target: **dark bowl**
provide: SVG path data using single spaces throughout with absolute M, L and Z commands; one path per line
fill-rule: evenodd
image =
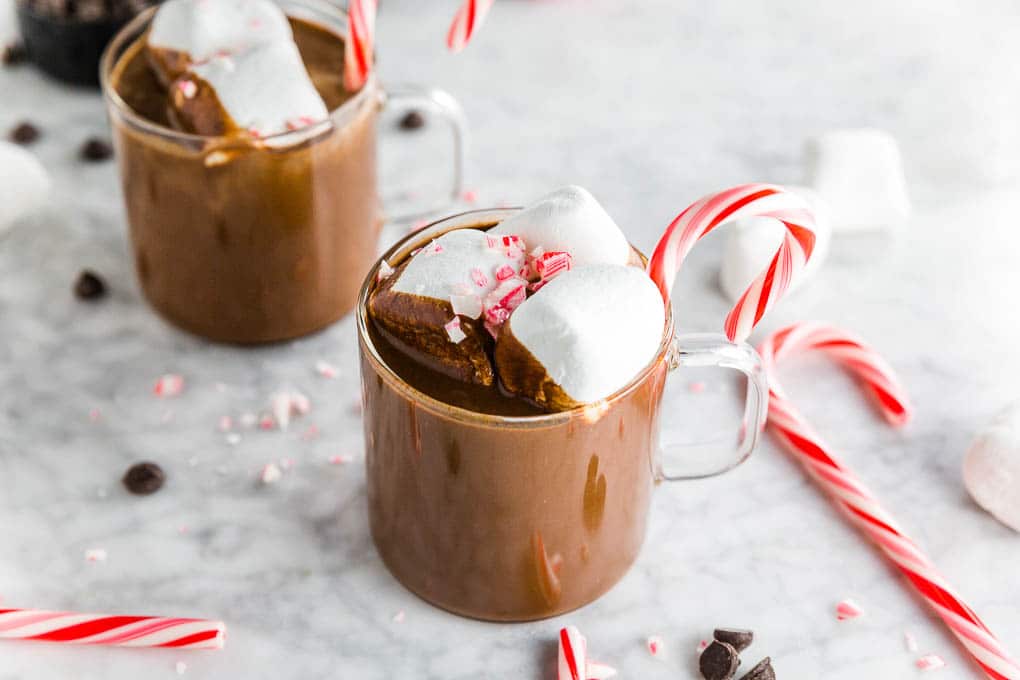
M 55 16 L 34 11 L 26 3 L 18 2 L 17 15 L 21 36 L 31 61 L 48 74 L 68 83 L 97 87 L 99 83 L 99 62 L 102 53 L 107 44 L 130 17 L 84 21 Z

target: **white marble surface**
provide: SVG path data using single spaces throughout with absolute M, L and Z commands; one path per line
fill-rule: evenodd
M 33 148 L 55 177 L 56 190 L 47 212 L 0 238 L 0 599 L 1 605 L 220 617 L 229 624 L 228 647 L 216 654 L 85 649 L 0 643 L 1 679 L 174 677 L 178 659 L 192 678 L 553 678 L 554 632 L 568 621 L 582 628 L 598 658 L 619 668 L 621 678 L 694 678 L 695 643 L 715 624 L 748 625 L 760 636 L 751 654 L 772 654 L 780 678 L 909 678 L 917 674 L 902 641 L 904 629 L 949 663 L 932 677 L 978 677 L 949 636 L 771 441 L 728 477 L 659 489 L 644 552 L 626 579 L 597 603 L 559 619 L 525 625 L 495 625 L 464 620 L 432 608 L 403 590 L 380 564 L 367 534 L 360 424 L 352 408 L 357 382 L 353 329 L 349 320 L 302 342 L 254 351 L 211 346 L 168 327 L 143 305 L 129 262 L 114 165 L 84 166 L 74 159 L 79 141 L 106 128 L 97 96 L 65 90 L 26 68 L 0 72 L 0 129 L 27 117 L 39 122 L 46 136 Z M 767 320 L 762 331 L 799 318 L 824 318 L 862 333 L 897 366 L 917 405 L 917 420 L 901 433 L 884 428 L 842 373 L 811 359 L 788 371 L 791 392 L 1002 639 L 1020 647 L 1020 538 L 975 507 L 963 491 L 959 463 L 975 430 L 1018 394 L 1019 193 L 1020 27 L 1010 0 L 840 3 L 647 0 L 641 3 L 499 0 L 473 46 L 457 58 L 440 49 L 453 3 L 385 0 L 379 21 L 381 70 L 389 81 L 423 81 L 446 87 L 462 99 L 473 127 L 471 184 L 483 204 L 525 201 L 560 183 L 589 186 L 639 245 L 647 248 L 676 211 L 707 190 L 747 180 L 798 181 L 804 136 L 833 127 L 871 125 L 891 130 L 902 142 L 916 216 L 897 237 L 837 238 L 827 268 Z M 288 432 L 247 432 L 233 448 L 215 428 L 220 415 L 256 408 L 281 384 L 303 389 L 313 400 L 313 411 Z M 699 247 L 677 286 L 681 324 L 692 331 L 720 328 L 727 306 L 713 280 L 721 241 Z M 667 435 L 693 438 L 733 413 L 730 386 L 711 374 L 708 392 L 695 396 L 679 385 Z M 117 482 L 126 465 L 139 459 L 158 460 L 169 473 L 168 486 L 150 498 L 130 497 Z M 106 302 L 86 306 L 68 292 L 83 265 L 102 271 L 114 290 Z M 175 401 L 155 401 L 150 385 L 165 370 L 187 378 L 187 392 Z M 255 488 L 258 468 L 286 456 L 297 463 L 274 488 Z M 837 624 L 832 605 L 847 595 L 858 599 L 868 616 Z M 651 633 L 665 637 L 667 658 L 651 659 L 642 642 Z M 437 169 L 391 149 L 386 157 L 428 175 Z M 316 359 L 335 362 L 342 374 L 332 382 L 314 374 Z M 108 550 L 108 561 L 87 565 L 82 552 L 95 546 Z M 300 437 L 311 423 L 322 431 L 313 442 Z M 333 454 L 349 454 L 356 462 L 330 466 Z

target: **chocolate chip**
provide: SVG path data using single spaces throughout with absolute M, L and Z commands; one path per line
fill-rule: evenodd
M 753 631 L 740 629 L 723 628 L 719 628 L 714 631 L 713 637 L 716 640 L 727 643 L 734 647 L 738 653 L 743 651 L 752 644 L 754 636 Z
M 740 662 L 736 649 L 728 643 L 717 641 L 713 641 L 702 653 L 699 660 L 699 669 L 705 680 L 729 680 L 733 677 Z
M 423 113 L 418 110 L 409 110 L 400 120 L 399 125 L 401 129 L 408 130 L 416 130 L 421 128 L 426 124 L 426 119 Z
M 74 286 L 74 293 L 79 299 L 86 300 L 96 300 L 102 297 L 106 294 L 107 290 L 106 284 L 100 276 L 89 270 L 84 270 L 80 274 Z
M 40 132 L 38 128 L 29 122 L 22 122 L 9 132 L 8 137 L 12 142 L 23 145 L 27 145 L 36 141 L 40 137 Z
M 28 58 L 28 53 L 23 43 L 19 42 L 12 42 L 4 47 L 0 60 L 4 66 L 14 66 L 25 62 Z
M 81 147 L 79 153 L 81 159 L 90 162 L 98 162 L 106 160 L 112 156 L 113 152 L 111 145 L 105 140 L 97 138 L 90 138 Z
M 766 657 L 739 679 L 742 680 L 775 680 L 776 678 L 774 670 L 771 665 L 770 657 Z
M 149 462 L 142 462 L 131 466 L 123 476 L 122 481 L 129 492 L 138 495 L 148 495 L 156 492 L 162 487 L 165 481 L 165 473 L 157 464 Z

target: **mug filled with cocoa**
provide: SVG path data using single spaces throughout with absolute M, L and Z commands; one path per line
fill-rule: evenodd
M 109 45 L 101 65 L 101 77 L 119 163 L 136 270 L 145 297 L 162 316 L 180 328 L 216 341 L 247 344 L 286 340 L 324 328 L 351 310 L 368 267 L 376 256 L 383 211 L 378 197 L 376 163 L 377 121 L 384 105 L 424 110 L 449 123 L 453 142 L 451 187 L 443 202 L 460 193 L 463 127 L 459 106 L 448 94 L 414 87 L 388 93 L 371 74 L 359 88 L 349 89 L 344 80 L 346 15 L 335 3 L 320 0 L 168 0 L 130 22 Z
M 357 308 L 361 363 L 369 513 L 372 536 L 383 561 L 398 580 L 425 600 L 464 616 L 501 621 L 533 620 L 567 612 L 597 599 L 625 574 L 642 547 L 651 492 L 660 481 L 709 476 L 734 467 L 751 453 L 766 415 L 767 389 L 758 356 L 750 346 L 713 335 L 676 335 L 669 307 L 645 270 L 646 260 L 592 196 L 580 187 L 565 187 L 526 208 L 473 211 L 441 220 L 393 246 L 368 274 Z M 685 457 L 679 450 L 659 454 L 658 440 L 663 389 L 672 370 L 687 366 L 719 366 L 737 369 L 747 377 L 747 402 L 736 448 L 723 452 L 712 470 L 667 470 Z

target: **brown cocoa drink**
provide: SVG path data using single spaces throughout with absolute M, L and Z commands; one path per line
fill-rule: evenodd
M 754 350 L 716 336 L 674 336 L 672 319 L 660 293 L 643 268 L 644 260 L 590 193 L 578 187 L 565 187 L 522 209 L 475 211 L 438 221 L 392 247 L 367 276 L 358 304 L 369 516 L 373 539 L 384 563 L 401 583 L 428 601 L 464 616 L 501 621 L 531 620 L 561 614 L 591 602 L 614 585 L 634 562 L 643 542 L 651 492 L 657 482 L 719 473 L 748 456 L 764 419 L 767 388 Z M 669 372 L 683 365 L 732 367 L 749 376 L 748 407 L 736 458 L 683 474 L 667 468 L 658 450 L 660 407 Z
M 184 53 L 149 46 L 152 12 L 125 29 L 104 58 L 105 77 L 136 268 L 143 292 L 154 308 L 174 325 L 214 340 L 237 343 L 258 343 L 293 338 L 325 327 L 353 308 L 361 282 L 375 255 L 380 222 L 376 185 L 375 125 L 381 99 L 372 78 L 359 92 L 347 92 L 342 81 L 344 53 L 342 17 L 286 16 L 298 57 L 324 107 L 322 120 L 300 116 L 280 130 L 240 126 L 233 111 L 250 104 L 246 87 L 239 84 L 251 51 L 189 62 Z M 252 29 L 265 30 L 263 17 L 248 18 Z

